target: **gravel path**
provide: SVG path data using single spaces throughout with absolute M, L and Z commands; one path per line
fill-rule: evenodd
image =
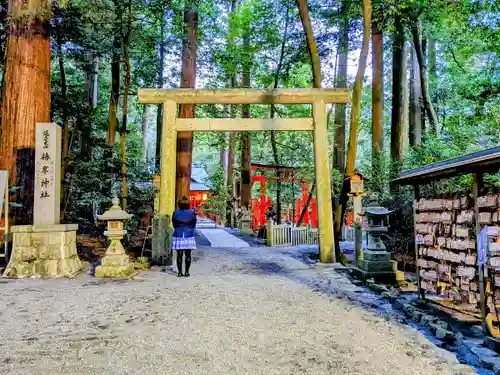
M 20 375 L 136 374 L 271 375 L 275 374 L 432 375 L 458 374 L 458 367 L 453 357 L 437 348 L 415 330 L 384 319 L 344 300 L 324 296 L 294 279 L 296 274 L 313 278 L 326 271 L 312 268 L 282 252 L 272 257 L 269 249 L 200 249 L 196 253 L 190 278 L 177 278 L 172 270 L 167 273 L 149 272 L 141 274 L 139 280 L 123 281 L 100 281 L 86 276 L 73 280 L 1 280 L 0 321 L 0 373 Z

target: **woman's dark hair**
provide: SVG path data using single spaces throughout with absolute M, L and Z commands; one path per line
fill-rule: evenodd
M 179 200 L 178 205 L 179 209 L 184 210 L 188 210 L 190 207 L 190 202 L 188 198 L 184 196 Z

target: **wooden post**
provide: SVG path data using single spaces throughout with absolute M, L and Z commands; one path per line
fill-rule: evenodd
M 483 177 L 482 173 L 476 173 L 474 177 L 474 187 L 473 196 L 474 200 L 475 222 L 476 248 L 479 253 L 479 251 L 477 239 L 481 230 L 481 226 L 479 222 L 479 212 L 478 199 L 480 192 L 480 190 L 483 186 Z M 479 279 L 480 301 L 480 307 L 481 317 L 483 324 L 483 330 L 487 331 L 486 330 L 485 319 L 486 321 L 486 308 L 485 285 L 484 279 L 485 269 L 484 265 L 478 264 Z
M 361 225 L 362 216 L 360 216 L 362 209 L 362 196 L 361 194 L 357 194 L 352 196 L 353 208 L 353 220 L 355 224 L 359 219 Z
M 175 123 L 176 123 L 177 109 L 176 103 L 172 101 L 168 101 L 163 104 L 162 144 L 161 145 L 161 174 L 160 187 L 159 212 L 160 216 L 171 215 L 175 209 L 175 191 L 176 169 L 176 137 L 177 133 Z
M 355 260 L 356 267 L 358 265 L 358 261 L 363 258 L 362 241 L 363 243 L 362 235 L 362 231 L 361 222 L 358 218 L 355 223 L 354 225 L 355 233 L 354 237 L 355 255 L 356 259 Z
M 266 230 L 267 246 L 273 246 L 273 235 L 272 230 L 273 222 L 272 220 L 268 220 L 266 223 Z
M 159 241 L 161 247 L 165 246 L 164 253 L 159 255 L 160 259 L 165 259 L 168 266 L 172 263 L 170 235 L 171 227 L 171 216 L 175 208 L 176 161 L 176 153 L 177 133 L 176 128 L 177 106 L 174 101 L 166 101 L 163 105 L 163 117 L 161 147 L 161 174 L 159 200 L 159 214 L 160 218 L 159 227 L 159 231 L 165 231 L 166 237 L 162 237 L 162 241 Z
M 331 176 L 328 155 L 328 144 L 327 115 L 325 102 L 321 100 L 313 102 L 314 136 L 314 146 L 315 158 L 316 180 L 319 229 L 320 261 L 327 263 L 335 262 L 334 241 L 333 221 L 331 201 Z
M 419 254 L 418 250 L 419 246 L 416 242 L 417 233 L 416 226 L 416 222 L 417 208 L 416 203 L 419 198 L 419 185 L 415 184 L 413 185 L 412 204 L 413 208 L 414 226 L 414 231 L 415 253 L 415 261 L 417 281 L 417 291 L 419 298 L 424 299 L 425 297 L 425 291 L 422 290 L 421 286 L 420 269 L 418 266 L 418 262 Z

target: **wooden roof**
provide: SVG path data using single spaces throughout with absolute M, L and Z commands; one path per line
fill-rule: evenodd
M 409 170 L 401 173 L 399 177 L 393 181 L 393 183 L 402 185 L 426 183 L 435 180 L 464 174 L 481 172 L 484 173 L 497 173 L 500 167 L 500 146 L 491 148 L 464 155 L 454 158 L 429 164 L 422 167 Z

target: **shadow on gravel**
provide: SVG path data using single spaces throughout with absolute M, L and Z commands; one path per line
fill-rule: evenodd
M 283 266 L 275 262 L 270 262 L 252 260 L 248 262 L 250 269 L 247 273 L 251 273 L 263 275 L 277 275 L 275 274 L 282 275 L 287 274 Z

